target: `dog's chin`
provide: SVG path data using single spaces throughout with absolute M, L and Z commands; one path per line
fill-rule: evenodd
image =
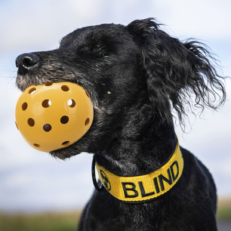
M 50 153 L 53 157 L 58 158 L 64 160 L 71 157 L 72 156 L 80 154 L 82 152 L 79 152 L 75 147 L 74 149 L 73 145 L 69 145 L 71 146 L 64 148 L 52 151 Z
M 71 156 L 67 154 L 68 153 L 64 150 L 60 149 L 59 150 L 55 150 L 50 152 L 50 153 L 53 157 L 58 158 L 64 160 L 67 158 L 70 158 Z
M 54 157 L 56 157 L 62 160 L 64 160 L 71 157 L 72 155 L 69 154 L 66 150 L 62 149 L 58 149 L 58 150 L 51 151 L 50 154 Z

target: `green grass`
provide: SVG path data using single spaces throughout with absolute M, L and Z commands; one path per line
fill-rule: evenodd
M 14 230 L 21 231 L 75 231 L 77 227 L 78 222 L 80 215 L 80 211 L 75 212 L 59 213 L 52 213 L 30 214 L 8 214 L 0 213 L 0 231 L 16 231 Z M 218 205 L 217 218 L 219 220 L 231 220 L 231 200 L 222 200 L 224 201 L 219 201 Z
M 231 220 L 231 208 L 221 208 L 223 209 L 218 209 L 217 214 L 217 219 L 220 220 Z
M 224 200 L 219 200 L 218 202 L 217 217 L 218 220 L 231 220 L 231 199 L 222 199 Z
M 20 231 L 75 231 L 77 227 L 78 219 L 79 221 L 80 212 L 72 212 L 70 213 L 50 213 L 34 214 L 30 215 L 26 214 L 14 214 L 16 215 L 10 214 L 0 214 L 0 230 L 3 231 L 11 231 L 15 230 Z

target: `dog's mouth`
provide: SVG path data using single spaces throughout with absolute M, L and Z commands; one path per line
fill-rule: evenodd
M 47 78 L 39 78 L 39 76 L 32 75 L 32 76 L 28 74 L 22 75 L 18 73 L 17 75 L 16 82 L 17 87 L 23 92 L 29 87 L 33 85 L 33 86 L 42 85 L 48 83 L 54 83 L 67 81 L 71 82 L 75 82 L 73 81 L 69 81 L 71 80 L 64 77 L 65 78 L 54 78 L 54 77 L 49 79 Z M 78 141 L 75 142 L 67 147 L 51 151 L 50 153 L 51 155 L 60 159 L 64 159 L 69 158 L 74 155 L 81 152 L 81 151 L 82 150 L 78 151 L 79 148 L 78 147 L 79 145 L 76 146 L 76 144 Z M 75 149 L 73 151 L 73 146 L 75 146 Z
M 45 79 L 39 78 L 35 76 L 36 77 L 30 77 L 27 73 L 26 75 L 22 75 L 18 74 L 16 80 L 16 85 L 22 92 L 27 88 L 33 85 L 41 85 L 48 82 L 52 82 L 50 81 Z
M 72 79 L 71 79 L 63 77 L 64 78 L 46 78 L 38 76 L 33 76 L 33 77 L 27 74 L 26 75 L 22 75 L 18 74 L 16 78 L 16 85 L 22 92 L 29 87 L 33 85 L 41 85 L 47 83 L 52 83 L 63 82 L 67 81 L 70 82 L 74 82 L 72 77 Z
M 30 70 L 26 73 L 21 75 L 20 71 L 18 71 L 16 79 L 16 84 L 18 88 L 22 91 L 23 91 L 27 88 L 33 85 L 41 85 L 45 83 L 50 83 L 50 82 L 54 83 L 59 82 L 66 82 L 64 81 L 72 82 L 76 82 L 75 74 L 72 70 L 63 68 L 58 66 L 57 69 L 59 70 L 55 70 L 51 65 L 44 65 L 44 67 L 42 68 L 30 71 Z M 81 76 L 81 73 L 76 73 L 80 76 Z
M 43 84 L 53 82 L 51 83 L 66 81 L 64 80 L 56 81 L 44 78 L 35 77 L 31 77 L 28 75 L 23 75 L 25 76 L 18 74 L 16 80 L 16 85 L 22 92 L 29 87 L 33 85 L 41 85 Z

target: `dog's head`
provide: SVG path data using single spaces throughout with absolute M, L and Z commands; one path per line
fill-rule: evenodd
M 185 114 L 184 103 L 191 103 L 191 94 L 195 95 L 192 103 L 196 106 L 216 108 L 225 101 L 225 90 L 219 76 L 209 60 L 210 54 L 201 43 L 193 41 L 183 43 L 159 29 L 159 25 L 150 19 L 132 21 L 128 26 L 105 24 L 82 28 L 70 33 L 61 40 L 59 48 L 51 51 L 22 54 L 15 60 L 18 68 L 18 75 L 16 81 L 18 87 L 23 91 L 30 85 L 37 85 L 49 82 L 55 82 L 70 81 L 78 84 L 89 92 L 94 108 L 95 117 L 91 128 L 80 140 L 68 147 L 54 151 L 51 154 L 60 158 L 65 158 L 83 152 L 95 153 L 104 151 L 110 145 L 113 140 L 128 137 L 135 139 L 142 133 L 142 129 L 147 129 L 148 123 L 154 119 L 170 124 L 172 123 L 172 116 L 171 109 L 175 109 L 181 122 L 183 122 L 182 116 Z M 214 102 L 218 95 L 219 101 Z

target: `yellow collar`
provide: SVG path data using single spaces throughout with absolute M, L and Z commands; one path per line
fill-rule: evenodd
M 134 203 L 143 202 L 153 199 L 162 195 L 170 190 L 178 181 L 182 175 L 184 163 L 182 155 L 180 149 L 178 142 L 175 151 L 167 163 L 157 170 L 151 173 L 145 175 L 128 177 L 118 176 L 110 172 L 103 167 L 95 163 L 98 172 L 99 178 L 102 183 L 104 187 L 111 195 L 120 200 L 126 202 Z

